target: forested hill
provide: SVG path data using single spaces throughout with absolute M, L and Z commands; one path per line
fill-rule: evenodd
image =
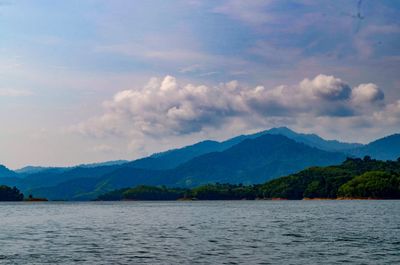
M 190 189 L 178 188 L 172 188 L 140 185 L 136 187 L 117 190 L 104 194 L 98 197 L 99 200 L 165 200 L 188 199 L 213 200 L 268 199 L 292 199 L 317 198 L 334 199 L 338 198 L 357 199 L 400 199 L 400 159 L 397 161 L 382 161 L 374 160 L 369 157 L 362 159 L 347 159 L 342 165 L 323 167 L 313 167 L 288 176 L 272 180 L 264 184 L 255 185 L 227 184 L 209 184 Z
M 261 187 L 262 196 L 268 198 L 282 198 L 291 199 L 314 198 L 335 198 L 339 197 L 358 198 L 400 198 L 400 160 L 394 161 L 381 161 L 372 159 L 368 156 L 363 159 L 348 159 L 342 164 L 337 166 L 319 167 L 313 167 L 291 175 L 270 181 Z
M 22 201 L 24 197 L 24 195 L 15 187 L 11 187 L 13 188 L 4 185 L 0 185 L 0 201 Z

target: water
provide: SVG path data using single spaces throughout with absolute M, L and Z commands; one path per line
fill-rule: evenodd
M 208 201 L 203 202 L 120 202 L 104 203 L 100 202 L 78 203 L 0 203 L 0 264 L 257 264 L 400 264 L 400 201 Z

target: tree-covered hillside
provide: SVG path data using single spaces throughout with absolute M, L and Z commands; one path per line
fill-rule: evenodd
M 0 188 L 0 201 L 22 201 L 24 197 L 22 193 L 15 187 L 12 188 L 4 185 L 1 185 Z
M 97 199 L 102 200 L 169 200 L 184 199 L 217 200 L 264 199 L 288 199 L 319 198 L 335 199 L 339 197 L 352 198 L 395 199 L 400 199 L 400 160 L 396 161 L 382 161 L 374 160 L 369 157 L 362 159 L 354 159 L 348 158 L 342 165 L 323 167 L 313 167 L 288 176 L 272 180 L 264 184 L 253 185 L 229 184 L 209 184 L 189 189 L 181 189 L 162 187 L 141 186 L 112 191 L 103 195 Z
M 314 198 L 335 198 L 346 195 L 338 192 L 341 186 L 352 180 L 356 177 L 368 172 L 378 171 L 387 173 L 393 175 L 399 176 L 400 172 L 400 160 L 396 161 L 381 161 L 372 159 L 368 156 L 363 159 L 348 159 L 342 164 L 337 166 L 321 167 L 313 167 L 291 175 L 270 181 L 261 187 L 261 191 L 264 197 L 269 198 L 282 198 L 291 199 Z M 360 197 L 353 193 L 347 193 L 353 197 Z M 366 182 L 367 178 L 363 178 L 359 181 Z M 381 178 L 377 174 L 375 178 Z M 398 185 L 396 188 L 399 189 Z

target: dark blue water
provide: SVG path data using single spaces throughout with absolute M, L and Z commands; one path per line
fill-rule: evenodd
M 215 201 L 211 202 L 158 202 L 72 203 L 0 203 L 0 264 L 308 264 L 400 264 L 400 201 Z

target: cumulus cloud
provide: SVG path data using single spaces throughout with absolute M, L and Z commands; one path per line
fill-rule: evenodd
M 325 100 L 330 101 L 343 100 L 348 99 L 351 93 L 351 89 L 349 85 L 344 82 L 340 79 L 333 76 L 329 76 L 320 74 L 311 80 L 307 79 L 303 80 L 300 84 L 300 88 L 304 91 L 309 91 L 312 96 Z
M 301 118 L 315 121 L 319 118 L 347 117 L 352 118 L 376 113 L 386 107 L 383 102 L 384 95 L 377 85 L 371 83 L 358 85 L 353 88 L 347 83 L 339 78 L 321 74 L 311 79 L 307 78 L 295 85 L 283 85 L 272 88 L 261 86 L 249 87 L 234 81 L 213 86 L 186 84 L 182 86 L 174 76 L 167 76 L 162 79 L 152 78 L 145 87 L 120 91 L 110 100 L 104 103 L 104 114 L 74 126 L 74 130 L 86 134 L 98 136 L 116 135 L 121 136 L 128 136 L 132 139 L 139 139 L 143 136 L 157 138 L 161 137 L 188 135 L 210 129 L 217 130 L 239 124 L 243 128 L 253 128 L 264 127 L 283 120 L 287 124 Z
M 400 125 L 400 100 L 398 100 L 394 102 L 387 105 L 381 110 L 373 114 L 373 119 L 375 123 L 384 126 L 392 127 L 396 127 Z
M 377 85 L 372 83 L 367 83 L 369 84 L 361 84 L 353 89 L 352 92 L 352 99 L 354 103 L 358 105 L 369 104 L 374 104 L 374 103 L 382 101 L 384 98 L 384 93 L 379 89 Z

